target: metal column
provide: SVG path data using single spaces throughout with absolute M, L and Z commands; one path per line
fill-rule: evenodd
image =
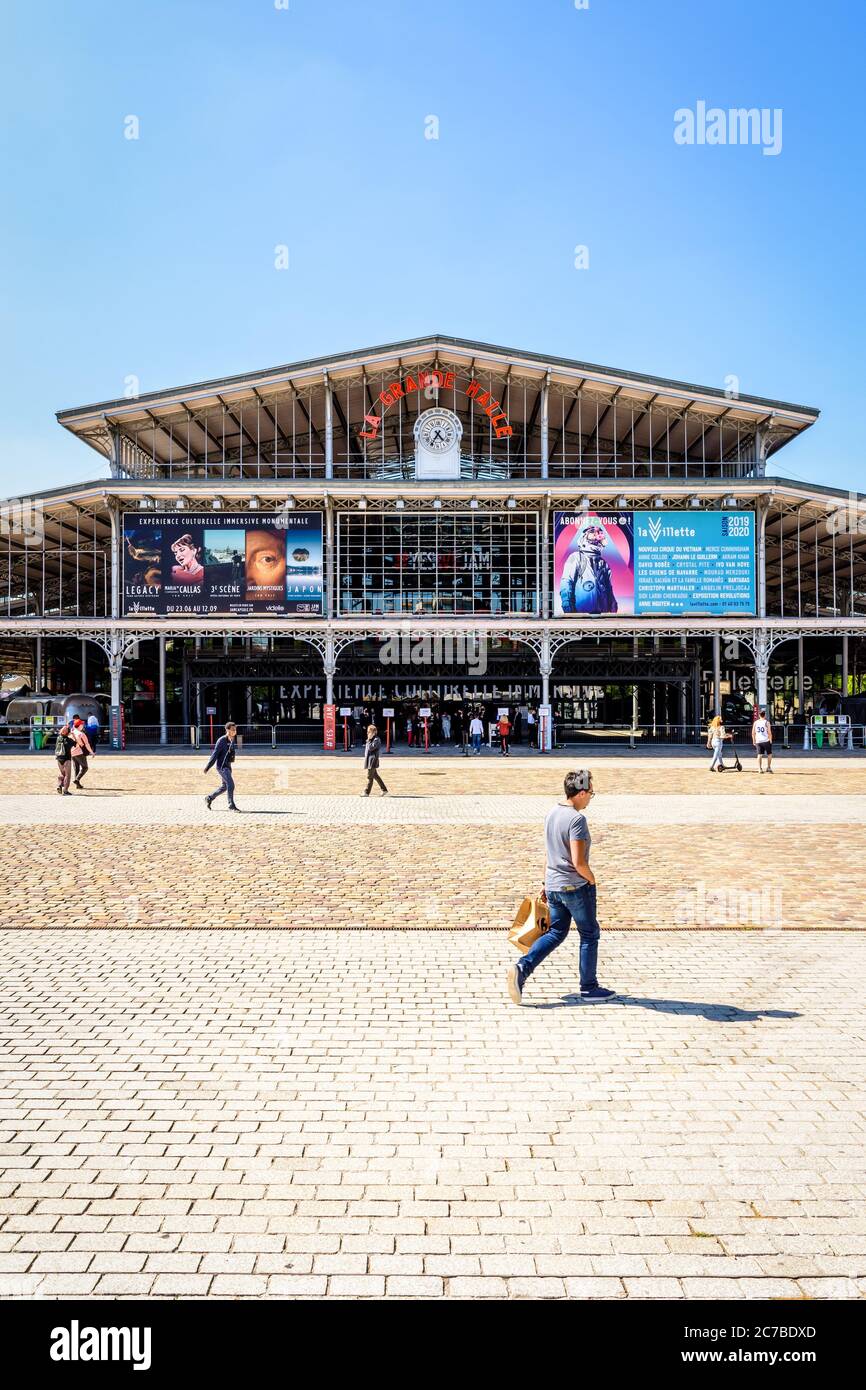
M 758 518 L 758 549 L 757 553 L 758 587 L 758 616 L 766 618 L 766 525 L 768 510 L 768 505 L 762 501 L 759 507 Z
M 120 748 L 121 744 L 120 732 L 121 728 L 121 722 L 123 659 L 122 639 L 115 633 L 110 638 L 109 661 L 111 713 L 112 711 L 111 739 L 113 748 Z
M 181 667 L 183 675 L 182 690 L 182 723 L 188 733 L 189 719 L 189 684 L 186 657 L 185 639 L 180 639 L 181 645 Z
M 768 707 L 767 701 L 768 689 L 768 675 L 770 656 L 770 641 L 765 631 L 755 633 L 754 658 L 755 681 L 756 687 L 756 700 L 759 708 L 766 711 Z
M 327 636 L 325 640 L 325 650 L 323 658 L 323 665 L 326 682 L 326 704 L 334 705 L 334 679 L 336 664 L 335 640 L 333 636 Z
M 803 717 L 805 706 L 805 681 L 804 658 L 804 639 L 801 634 L 798 638 L 798 713 Z
M 541 444 L 541 477 L 546 480 L 549 475 L 549 394 L 550 372 L 545 379 L 541 392 L 540 432 Z
M 36 690 L 41 692 L 43 689 L 43 645 L 41 633 L 36 638 L 35 669 L 35 680 Z
M 324 610 L 326 617 L 331 618 L 336 616 L 337 607 L 334 594 L 334 520 L 333 505 L 331 497 L 326 492 L 325 497 L 325 576 L 326 588 Z
M 81 638 L 81 684 L 80 688 L 82 692 L 86 692 L 87 688 L 87 638 Z
M 166 640 L 164 635 L 160 635 L 158 639 L 159 647 L 159 710 L 160 732 L 160 744 L 164 746 L 167 742 L 166 705 Z
M 721 714 L 721 635 L 717 631 L 713 636 L 713 714 Z M 695 720 L 698 722 L 698 715 Z
M 540 747 L 542 752 L 552 751 L 553 747 L 552 725 L 553 717 L 550 701 L 550 677 L 552 670 L 552 657 L 550 637 L 549 633 L 545 633 L 542 638 L 539 660 L 541 679 L 542 697 L 541 706 L 551 710 L 549 714 L 543 715 L 539 712 L 539 734 L 543 735 Z
M 548 492 L 543 502 L 541 524 L 542 528 L 541 537 L 541 608 L 542 616 L 546 621 L 550 616 L 550 565 L 549 542 L 550 516 L 550 495 Z
M 333 403 L 331 387 L 326 371 L 324 375 L 325 396 L 325 479 L 333 479 Z
M 201 725 L 201 682 L 197 675 L 195 686 L 195 703 L 196 707 L 195 714 L 197 724 Z M 202 646 L 202 638 L 199 636 L 194 636 L 194 659 L 200 654 Z
M 120 584 L 119 580 L 120 568 L 120 532 L 118 510 L 118 505 L 116 499 L 112 498 L 107 500 L 111 526 L 111 618 L 118 618 L 120 614 Z

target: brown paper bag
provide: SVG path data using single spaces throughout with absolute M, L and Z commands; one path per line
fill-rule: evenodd
M 550 920 L 548 903 L 541 898 L 525 897 L 520 904 L 508 935 L 509 942 L 524 954 L 542 934 L 548 930 Z

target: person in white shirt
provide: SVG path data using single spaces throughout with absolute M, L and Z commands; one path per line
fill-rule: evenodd
M 763 760 L 766 756 L 767 763 L 767 772 L 772 774 L 772 747 L 773 741 L 772 726 L 764 711 L 759 709 L 757 718 L 753 721 L 752 730 L 752 741 L 756 751 L 759 773 L 764 773 Z
M 482 719 L 476 714 L 471 721 L 469 731 L 473 749 L 476 754 L 480 755 L 481 751 L 481 746 L 484 735 L 484 725 Z

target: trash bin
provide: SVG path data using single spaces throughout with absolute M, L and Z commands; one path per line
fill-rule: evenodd
M 42 730 L 36 727 L 33 732 L 33 738 L 34 750 L 39 751 L 42 749 L 44 741 L 44 734 Z

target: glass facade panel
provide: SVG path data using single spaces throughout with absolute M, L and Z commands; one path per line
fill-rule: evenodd
M 482 615 L 538 614 L 539 610 L 538 574 L 539 518 L 535 511 L 492 515 L 488 513 L 371 513 L 367 511 L 337 515 L 337 611 L 341 617 L 355 614 Z

